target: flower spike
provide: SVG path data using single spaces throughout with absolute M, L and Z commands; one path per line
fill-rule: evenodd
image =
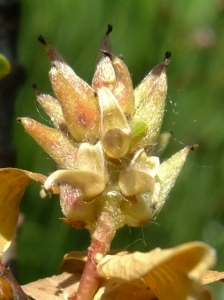
M 36 141 L 57 163 L 58 169 L 41 182 L 42 186 L 41 195 L 45 196 L 52 193 L 59 193 L 61 209 L 65 217 L 61 220 L 73 227 L 89 229 L 91 237 L 91 244 L 89 248 L 86 263 L 78 289 L 75 294 L 70 296 L 68 300 L 93 300 L 102 282 L 101 276 L 111 275 L 117 277 L 116 272 L 110 273 L 111 263 L 105 263 L 104 257 L 108 252 L 113 238 L 117 230 L 125 225 L 134 226 L 141 226 L 153 220 L 158 215 L 186 160 L 188 153 L 196 146 L 184 148 L 162 163 L 157 155 L 166 147 L 171 133 L 160 134 L 164 113 L 167 91 L 167 67 L 170 61 L 171 53 L 166 51 L 164 62 L 154 67 L 151 71 L 134 90 L 129 71 L 123 60 L 112 53 L 109 37 L 112 28 L 110 24 L 100 46 L 100 54 L 91 86 L 79 77 L 56 50 L 46 42 L 44 38 L 40 35 L 39 40 L 44 46 L 51 65 L 49 76 L 56 99 L 51 96 L 39 92 L 35 86 L 38 101 L 49 116 L 55 128 L 48 127 L 28 118 L 22 118 L 18 119 L 25 129 Z M 140 274 L 137 263 L 130 276 L 122 275 L 122 279 L 136 279 L 141 275 L 152 290 L 150 299 L 160 298 L 166 300 L 165 294 L 154 283 L 159 281 L 159 286 L 163 286 L 164 279 L 168 279 L 173 289 L 168 299 L 179 299 L 182 292 L 175 294 L 175 286 L 173 278 L 183 287 L 188 287 L 184 290 L 185 300 L 195 282 L 199 283 L 191 273 L 191 268 L 185 270 L 186 264 L 179 266 L 178 253 L 191 253 L 191 248 L 197 254 L 200 250 L 209 252 L 204 245 L 191 245 L 183 249 L 178 249 L 163 254 L 167 261 L 160 260 L 160 255 L 154 253 L 146 255 L 149 262 L 154 262 L 150 255 L 158 255 L 158 264 L 154 269 L 150 263 L 144 274 Z M 145 266 L 145 260 L 138 253 L 130 258 L 117 259 L 118 264 L 134 259 L 141 260 L 142 269 Z M 187 281 L 187 285 L 182 284 Z

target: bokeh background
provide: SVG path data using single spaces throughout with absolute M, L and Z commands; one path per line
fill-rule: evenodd
M 112 248 L 147 251 L 155 247 L 170 247 L 190 241 L 197 240 L 207 242 L 216 249 L 218 258 L 216 269 L 224 271 L 224 193 L 223 189 L 224 177 L 224 83 L 224 0 L 175 1 L 155 0 L 129 0 L 119 1 L 93 0 L 89 1 L 59 0 L 38 1 L 21 0 L 21 23 L 19 31 L 18 47 L 19 59 L 26 70 L 26 81 L 19 90 L 15 108 L 15 116 L 28 116 L 49 125 L 48 119 L 38 105 L 31 85 L 36 82 L 40 90 L 52 94 L 50 83 L 48 79 L 49 64 L 42 46 L 37 40 L 38 35 L 43 35 L 47 41 L 58 49 L 77 74 L 90 83 L 94 71 L 99 44 L 107 29 L 108 23 L 113 24 L 114 29 L 110 36 L 114 54 L 122 54 L 133 78 L 135 87 L 152 67 L 162 61 L 167 50 L 172 52 L 171 62 L 168 69 L 169 86 L 166 112 L 162 131 L 173 131 L 173 136 L 162 160 L 187 145 L 198 144 L 199 148 L 190 154 L 187 162 L 163 209 L 155 220 L 142 228 L 124 228 L 117 233 Z M 26 191 L 21 206 L 25 221 L 19 239 L 19 272 L 20 282 L 24 283 L 43 277 L 58 273 L 61 259 L 64 254 L 72 250 L 85 250 L 89 244 L 89 236 L 87 231 L 70 229 L 58 219 L 62 216 L 57 196 L 45 200 L 39 197 L 39 186 L 33 183 Z M 56 169 L 56 165 L 25 132 L 23 128 L 15 120 L 14 133 L 14 140 L 17 150 L 17 167 L 40 173 L 49 174 Z M 221 283 L 213 284 L 217 299 L 224 299 L 224 289 Z

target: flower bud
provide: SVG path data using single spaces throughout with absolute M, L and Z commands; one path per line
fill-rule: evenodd
M 54 67 L 52 67 L 50 73 L 49 73 L 53 89 L 57 97 L 61 104 L 62 108 L 63 114 L 66 120 L 68 129 L 76 141 L 80 142 L 87 141 L 93 141 L 97 140 L 99 132 L 99 127 L 100 117 L 98 107 L 97 98 L 93 90 L 91 96 L 89 96 L 85 89 L 83 89 L 84 86 L 79 85 L 79 80 L 75 81 L 70 78 L 68 81 L 61 71 Z
M 163 119 L 165 108 L 165 103 L 167 91 L 167 83 L 166 70 L 169 60 L 165 58 L 165 61 L 154 68 L 153 69 L 134 91 L 135 99 L 136 111 L 134 116 L 132 120 L 132 126 L 134 126 L 140 122 L 144 122 L 147 126 L 146 132 L 142 135 L 133 139 L 131 147 L 131 152 L 139 148 L 144 147 L 152 150 L 153 145 L 155 144 L 159 134 Z
M 132 116 L 134 112 L 135 107 L 133 91 L 133 87 L 131 77 L 127 67 L 121 58 L 118 57 L 110 53 L 104 51 L 105 55 L 109 56 L 110 59 L 112 63 L 115 73 L 116 77 L 116 81 L 113 88 L 112 87 L 112 91 L 123 111 L 128 117 Z
M 34 84 L 34 88 L 37 96 L 37 100 L 39 104 L 40 104 L 42 108 L 47 114 L 50 118 L 55 128 L 63 130 L 66 130 L 67 128 L 66 122 L 64 118 L 61 106 L 58 100 L 53 97 L 50 95 L 42 93 L 38 90 L 37 89 L 37 88 Z
M 186 160 L 188 154 L 190 150 L 193 150 L 198 146 L 196 145 L 192 146 L 190 146 L 186 147 L 175 154 L 167 160 L 160 165 L 157 175 L 157 178 L 161 185 L 161 189 L 159 195 L 158 202 L 156 206 L 155 214 L 157 214 L 161 209 L 164 204 L 167 197 L 170 191 L 174 185 L 179 174 Z
M 75 167 L 77 163 L 76 164 L 77 156 L 77 149 L 76 145 L 72 141 L 68 139 L 68 135 L 66 135 L 58 129 L 51 128 L 33 120 L 34 119 L 28 118 L 18 118 L 18 121 L 22 124 L 29 135 L 33 137 L 38 144 L 50 155 L 61 168 L 69 169 Z
M 101 87 L 106 87 L 112 90 L 115 84 L 116 80 L 116 75 L 113 66 L 109 57 L 104 55 L 104 53 L 102 53 L 102 56 L 96 67 L 96 69 L 93 77 L 92 84 L 93 88 L 97 90 L 98 89 Z

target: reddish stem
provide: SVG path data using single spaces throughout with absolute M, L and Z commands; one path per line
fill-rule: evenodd
M 92 300 L 95 294 L 99 287 L 100 283 L 100 278 L 97 273 L 96 268 L 97 263 L 94 257 L 94 252 L 90 250 L 93 247 L 91 246 L 88 251 L 88 259 L 85 266 L 80 282 L 77 292 L 74 296 L 69 297 L 68 300 Z
M 105 255 L 109 251 L 111 242 L 113 239 L 116 231 L 114 227 L 111 223 L 111 219 L 109 218 L 107 213 L 103 213 L 99 219 L 95 230 L 92 235 L 91 245 L 88 249 L 88 259 L 85 266 L 80 282 L 78 289 L 75 295 L 70 296 L 67 300 L 92 300 L 95 294 L 100 286 L 100 278 L 97 272 L 97 265 L 96 254 L 99 253 Z

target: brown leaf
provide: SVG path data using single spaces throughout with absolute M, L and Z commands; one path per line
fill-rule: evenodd
M 20 202 L 26 188 L 31 181 L 36 181 L 43 184 L 46 178 L 44 175 L 33 173 L 26 171 L 18 169 L 8 168 L 0 169 L 0 225 L 0 261 L 7 248 L 9 247 L 16 229 L 18 220 L 19 212 L 19 208 Z
M 54 276 L 36 281 L 23 286 L 22 287 L 25 293 L 36 300 L 67 300 L 68 297 L 77 290 L 78 285 L 81 275 L 80 271 L 75 273 L 76 274 L 63 273 L 57 276 Z
M 214 264 L 215 256 L 213 249 L 203 243 L 198 242 L 194 242 L 175 247 L 176 248 L 166 250 L 156 249 L 147 253 L 134 252 L 134 253 L 121 256 L 105 256 L 99 263 L 97 268 L 99 275 L 105 278 L 113 278 L 122 280 L 131 281 L 143 278 L 146 284 L 160 300 L 171 300 L 175 299 L 182 300 L 189 298 L 193 299 L 209 299 L 207 293 L 204 293 L 200 285 L 200 281 L 203 274 L 206 270 Z
M 107 263 L 113 263 L 112 269 L 107 272 L 107 279 L 102 279 L 102 283 L 100 288 L 96 294 L 93 300 L 116 300 L 120 299 L 125 300 L 133 299 L 131 300 L 185 299 L 189 294 L 194 299 L 212 300 L 210 292 L 200 289 L 195 280 L 200 277 L 204 270 L 214 259 L 212 251 L 209 247 L 202 243 L 190 243 L 172 249 L 164 250 L 156 249 L 148 253 L 142 253 L 136 252 L 132 254 L 122 253 L 112 256 L 108 256 L 101 261 L 99 265 L 108 267 Z M 86 253 L 73 251 L 65 256 L 63 262 L 62 269 L 68 269 L 75 274 L 69 274 L 65 272 L 61 275 L 36 281 L 22 287 L 25 293 L 37 300 L 67 300 L 68 296 L 74 293 L 77 289 L 81 275 L 83 265 L 86 260 Z M 203 284 L 224 278 L 224 273 L 218 272 L 208 271 L 202 279 Z M 143 262 L 144 266 L 136 266 L 136 264 L 142 264 Z M 183 276 L 183 272 L 186 272 L 187 276 Z M 151 258 L 146 260 L 150 253 Z M 159 289 L 163 294 L 158 294 Z M 119 258 L 120 263 L 116 262 Z M 126 260 L 126 266 L 123 265 Z M 144 274 L 146 269 L 148 273 Z M 210 280 L 208 276 L 212 276 Z
M 144 280 L 141 279 L 129 282 L 119 280 L 115 279 L 108 279 L 110 280 L 105 280 L 100 288 L 96 294 L 93 300 L 121 300 L 119 299 L 126 300 L 156 300 L 158 299 L 155 295 L 147 286 L 144 281 Z
M 60 275 L 36 281 L 23 286 L 22 287 L 25 293 L 36 300 L 67 300 L 67 297 L 75 292 L 77 289 L 81 275 L 81 272 L 75 272 L 75 274 L 70 274 L 65 272 Z M 146 285 L 143 280 L 138 280 L 131 282 L 127 282 L 114 279 L 109 280 L 105 279 L 102 283 L 101 287 L 95 295 L 94 300 L 116 300 L 120 299 L 125 300 L 157 300 L 154 294 L 149 289 Z
M 0 299 L 8 300 L 12 300 L 13 299 L 13 295 L 11 287 L 9 283 L 2 278 L 0 276 Z
M 86 251 L 72 251 L 67 254 L 65 254 L 63 258 L 61 263 L 60 270 L 62 272 L 74 273 L 77 271 L 81 271 L 81 273 L 84 269 L 85 264 L 87 261 L 88 252 Z M 127 254 L 129 252 L 125 251 L 121 252 L 121 250 L 114 250 L 116 249 L 108 251 L 110 252 L 108 253 L 112 255 L 118 254 L 119 255 Z
M 63 272 L 73 273 L 79 270 L 80 271 L 82 272 L 84 268 L 85 264 L 87 260 L 87 252 L 85 251 L 73 251 L 69 253 L 65 255 L 64 255 L 60 269 Z
M 202 283 L 204 285 L 215 282 L 220 281 L 224 281 L 224 272 L 221 272 L 208 270 L 204 275 L 202 278 L 201 284 Z

